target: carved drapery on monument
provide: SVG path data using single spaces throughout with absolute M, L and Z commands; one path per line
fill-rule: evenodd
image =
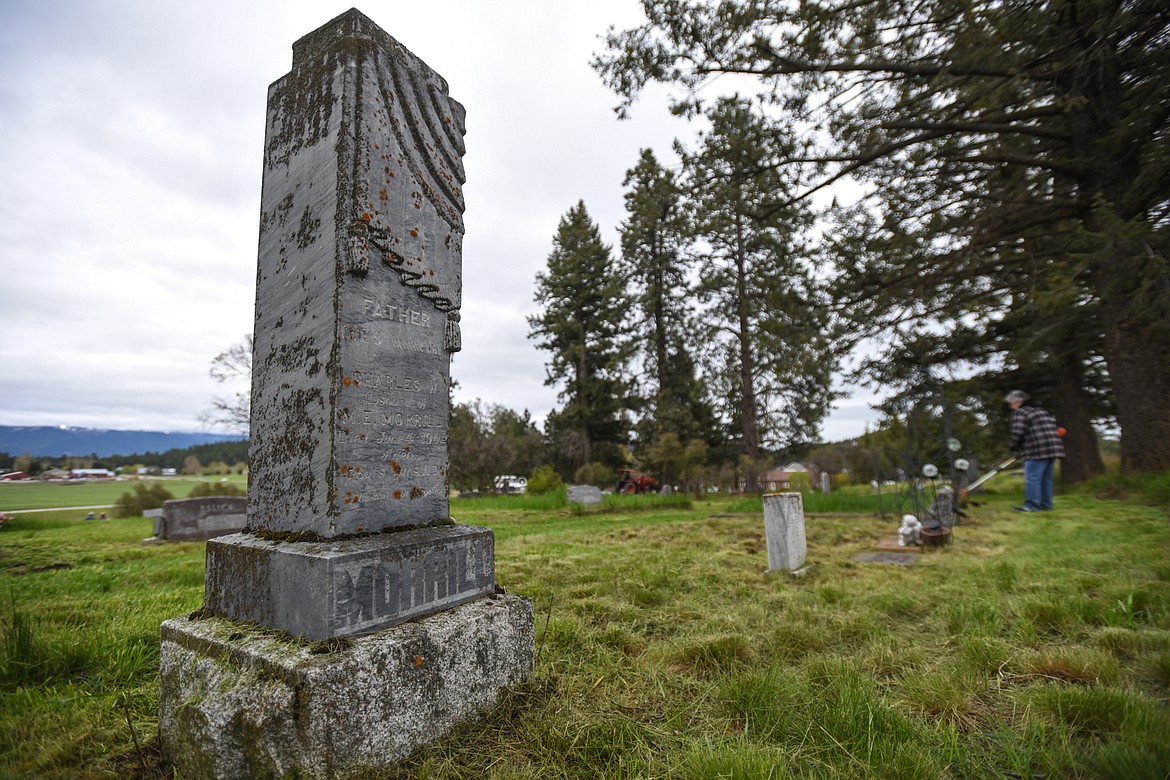
M 447 424 L 449 409 L 449 353 L 459 350 L 463 224 L 464 111 L 440 76 L 360 13 L 352 11 L 294 44 L 293 70 L 269 89 L 256 311 L 253 398 L 250 529 L 323 538 L 431 523 L 448 517 Z

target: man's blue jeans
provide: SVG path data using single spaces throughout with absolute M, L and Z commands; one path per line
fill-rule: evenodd
M 1053 499 L 1055 468 L 1055 459 L 1028 459 L 1024 463 L 1025 506 L 1034 511 L 1044 511 L 1053 509 Z

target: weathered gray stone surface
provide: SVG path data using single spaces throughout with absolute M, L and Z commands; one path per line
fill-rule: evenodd
M 954 492 L 948 484 L 940 488 L 931 504 L 927 509 L 922 520 L 922 527 L 928 529 L 949 529 L 955 524 L 954 501 Z
M 330 652 L 221 618 L 171 620 L 162 625 L 160 696 L 160 732 L 163 752 L 184 778 L 309 777 L 343 777 L 364 770 L 390 767 L 418 745 L 442 737 L 455 725 L 496 704 L 503 688 L 526 679 L 533 671 L 534 622 L 532 601 L 514 595 L 484 599 L 370 636 L 355 639 Z
M 916 554 L 908 553 L 886 552 L 870 552 L 868 553 L 860 553 L 852 557 L 854 561 L 865 563 L 873 563 L 891 565 L 915 565 L 921 557 Z
M 568 503 L 573 503 L 583 505 L 593 505 L 603 503 L 603 495 L 601 490 L 595 486 L 591 485 L 574 485 L 567 488 L 567 497 Z
M 357 10 L 349 11 L 293 44 L 293 70 L 269 88 L 255 317 L 250 454 L 249 529 L 280 532 L 307 532 L 328 537 L 424 524 L 449 517 L 447 434 L 450 353 L 458 350 L 462 274 L 464 107 L 449 97 L 446 81 Z
M 980 476 L 979 468 L 976 456 L 970 454 L 967 458 L 969 466 L 963 487 L 977 480 Z M 981 494 L 985 493 L 984 485 L 978 485 L 969 491 L 973 494 Z
M 783 493 L 779 494 L 765 494 L 763 498 L 764 516 L 769 570 L 782 570 L 791 571 L 801 568 L 805 563 L 807 549 L 802 495 L 798 493 Z
M 253 622 L 313 640 L 371 632 L 494 593 L 494 543 L 491 529 L 452 525 L 355 538 L 317 542 L 272 542 L 247 533 L 208 541 L 205 606 L 217 615 Z
M 238 532 L 246 526 L 247 499 L 243 497 L 211 496 L 166 501 L 160 515 L 154 517 L 153 528 L 156 539 L 174 541 L 208 539 Z

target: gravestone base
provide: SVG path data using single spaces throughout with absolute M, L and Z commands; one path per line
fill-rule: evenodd
M 163 753 L 184 778 L 297 777 L 339 777 L 391 767 L 419 746 L 441 738 L 456 725 L 495 705 L 504 688 L 531 677 L 534 663 L 534 613 L 531 599 L 503 595 L 488 597 L 370 635 L 313 644 L 255 626 L 218 617 L 173 619 L 162 624 L 159 730 Z
M 207 542 L 205 606 L 210 613 L 237 620 L 253 622 L 311 640 L 369 633 L 494 593 L 494 539 L 491 529 L 464 525 L 447 525 L 360 537 L 307 542 L 276 541 L 246 532 L 222 537 Z

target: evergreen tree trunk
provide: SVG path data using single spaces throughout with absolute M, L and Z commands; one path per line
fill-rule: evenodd
M 1104 334 L 1104 350 L 1121 434 L 1121 468 L 1123 472 L 1170 471 L 1170 270 L 1165 259 L 1153 252 L 1147 242 L 1154 239 L 1139 224 L 1123 222 L 1125 216 L 1113 212 L 1102 215 L 1099 211 L 1089 222 L 1091 233 L 1105 239 L 1097 251 L 1102 258 L 1095 272 Z
M 1121 466 L 1122 472 L 1170 471 L 1170 341 L 1163 339 L 1151 339 L 1145 329 L 1129 326 L 1124 313 L 1119 313 L 1117 304 L 1113 302 L 1101 306 L 1106 333 L 1105 353 L 1117 411 L 1117 420 L 1122 432 Z
M 1092 426 L 1091 401 L 1086 391 L 1081 361 L 1075 354 L 1058 358 L 1053 377 L 1054 394 L 1051 411 L 1060 425 L 1067 430 L 1063 440 L 1066 456 L 1061 465 L 1061 481 L 1065 484 L 1079 483 L 1104 472 L 1104 466 L 1099 451 L 1096 433 Z
M 578 322 L 579 351 L 576 370 L 578 390 L 576 396 L 576 403 L 579 408 L 578 420 L 590 420 L 589 408 L 590 406 L 589 391 L 585 383 L 589 375 L 587 360 L 587 338 L 583 322 Z M 592 441 L 594 433 L 587 423 L 583 433 L 583 460 L 577 464 L 578 468 L 590 462 L 592 454 Z
M 736 217 L 736 249 L 735 266 L 738 307 L 738 343 L 743 402 L 743 421 L 745 453 L 754 465 L 748 476 L 746 488 L 747 492 L 754 492 L 757 487 L 754 483 L 755 465 L 760 461 L 760 444 L 758 410 L 754 382 L 754 359 L 750 341 L 751 327 L 747 288 L 746 252 L 744 229 L 741 219 Z
M 660 269 L 656 268 L 653 277 L 653 282 L 655 286 L 653 311 L 654 345 L 658 386 L 661 391 L 672 386 L 668 371 L 667 345 L 668 341 L 667 327 L 665 315 L 665 295 L 663 274 Z

